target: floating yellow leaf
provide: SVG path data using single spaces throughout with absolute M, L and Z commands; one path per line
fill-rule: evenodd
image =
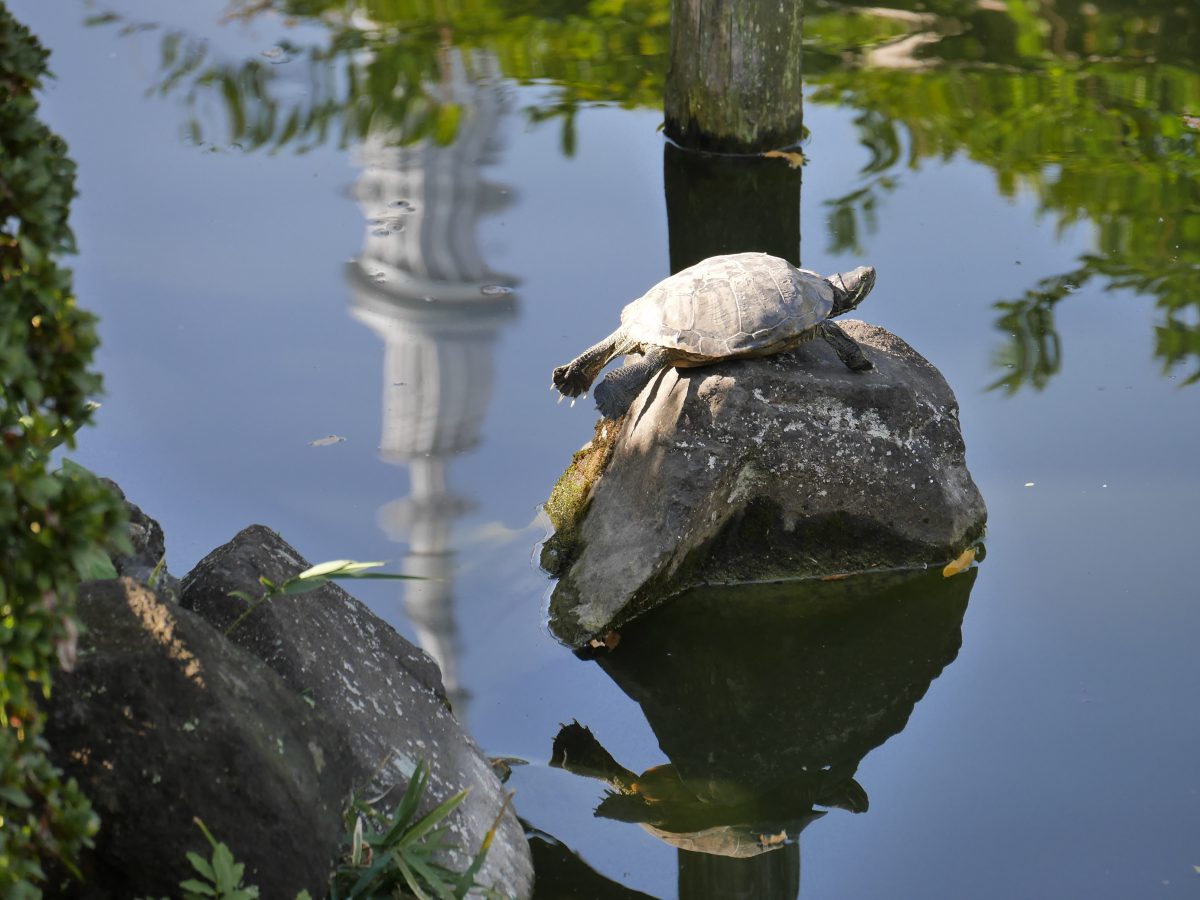
M 972 547 L 963 552 L 960 556 L 944 567 L 943 572 L 943 577 L 950 577 L 959 573 L 966 569 L 974 561 L 976 554 L 976 550 Z
M 598 649 L 603 648 L 610 652 L 616 648 L 620 641 L 620 634 L 615 631 L 610 631 L 604 634 L 602 638 L 593 638 L 588 642 L 588 646 L 592 649 Z
M 804 157 L 802 153 L 795 151 L 785 151 L 771 150 L 763 153 L 762 156 L 766 158 L 777 158 L 786 160 L 790 168 L 795 169 L 801 167 L 804 163 Z

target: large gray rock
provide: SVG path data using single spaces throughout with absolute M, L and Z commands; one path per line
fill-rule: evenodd
M 436 663 L 334 583 L 309 593 L 276 598 L 261 606 L 230 634 L 232 640 L 267 663 L 292 689 L 307 696 L 350 737 L 350 757 L 364 781 L 374 775 L 372 791 L 398 801 L 418 761 L 427 763 L 431 780 L 424 807 L 430 808 L 458 791 L 469 788 L 469 796 L 449 820 L 459 848 L 448 855 L 446 863 L 464 869 L 502 808 L 504 792 L 486 757 L 451 714 Z M 271 529 L 256 525 L 243 530 L 233 540 L 209 554 L 183 579 L 181 603 L 224 631 L 245 610 L 245 602 L 228 595 L 235 590 L 258 594 L 260 575 L 279 583 L 309 567 L 309 563 Z M 526 897 L 532 895 L 533 875 L 530 853 L 522 826 L 510 808 L 505 813 L 478 879 L 509 896 Z
M 549 505 L 558 532 L 542 553 L 545 566 L 561 577 L 551 599 L 551 627 L 561 639 L 578 647 L 676 593 L 694 585 L 811 577 L 880 569 L 918 568 L 950 561 L 981 536 L 986 519 L 985 505 L 967 469 L 955 397 L 939 372 L 907 344 L 885 330 L 854 320 L 841 324 L 865 349 L 876 369 L 862 374 L 848 370 L 824 341 L 810 342 L 792 353 L 690 369 L 667 368 L 646 387 L 625 416 L 572 462 Z M 612 457 L 595 481 L 596 460 L 609 451 Z
M 193 850 L 208 860 L 212 851 L 192 819 L 197 816 L 246 866 L 245 883 L 258 885 L 264 897 L 292 898 L 302 889 L 323 897 L 342 846 L 342 808 L 352 788 L 353 770 L 339 763 L 349 754 L 346 738 L 320 710 L 312 709 L 260 660 L 229 643 L 205 621 L 127 578 L 83 584 L 76 610 L 84 627 L 75 670 L 56 675 L 45 731 L 55 762 L 78 781 L 102 820 L 95 848 L 81 861 L 86 883 L 68 879 L 52 884 L 49 895 L 67 897 L 177 896 L 179 882 L 197 876 L 184 855 Z

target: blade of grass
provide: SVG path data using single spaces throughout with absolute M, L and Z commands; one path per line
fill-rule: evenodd
M 393 825 L 387 832 L 383 842 L 389 846 L 396 840 L 411 821 L 415 815 L 427 784 L 427 771 L 423 761 L 417 764 L 409 783 L 393 816 Z
M 401 873 L 409 890 L 420 900 L 433 900 L 422 889 L 415 874 L 399 854 L 394 854 L 389 857 L 394 863 L 396 867 Z
M 406 847 L 418 840 L 433 829 L 459 805 L 460 805 L 469 793 L 469 788 L 449 798 L 423 817 L 409 829 L 403 835 L 397 843 L 397 847 Z
M 477 852 L 468 868 L 461 873 L 457 882 L 457 886 L 461 896 L 465 897 L 467 893 L 474 884 L 476 876 L 481 869 L 488 852 L 506 811 L 509 807 L 514 796 L 515 791 L 508 791 L 505 795 L 504 799 L 492 825 L 486 834 Z

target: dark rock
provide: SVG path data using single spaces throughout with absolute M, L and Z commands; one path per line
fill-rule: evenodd
M 196 876 L 184 854 L 191 850 L 208 859 L 212 851 L 192 818 L 197 816 L 246 868 L 245 883 L 258 885 L 264 897 L 292 898 L 302 889 L 323 897 L 341 846 L 341 809 L 352 788 L 352 771 L 341 762 L 349 754 L 345 737 L 320 711 L 311 708 L 260 660 L 231 644 L 199 617 L 159 598 L 129 578 L 83 584 L 76 609 L 84 628 L 74 671 L 56 676 L 45 732 L 56 763 L 79 782 L 103 821 L 94 849 L 83 859 L 84 883 L 65 881 L 53 896 L 100 897 L 176 896 L 180 881 Z
M 305 694 L 349 736 L 352 762 L 364 780 L 374 775 L 373 794 L 390 790 L 389 798 L 397 802 L 418 761 L 428 763 L 431 785 L 425 801 L 429 808 L 462 789 L 470 788 L 470 795 L 451 817 L 451 828 L 460 848 L 450 853 L 445 862 L 458 869 L 465 868 L 501 809 L 504 792 L 486 757 L 451 714 L 436 663 L 336 584 L 304 594 L 278 597 L 257 608 L 230 636 L 234 642 L 262 659 L 296 691 Z M 310 565 L 272 530 L 256 524 L 204 558 L 183 580 L 182 603 L 224 631 L 246 608 L 245 602 L 229 595 L 232 590 L 260 594 L 259 576 L 281 583 Z M 533 876 L 529 850 L 520 824 L 511 810 L 506 811 L 479 878 L 507 895 L 525 897 L 532 893 Z
M 697 585 L 815 577 L 877 569 L 919 568 L 951 560 L 982 536 L 987 511 L 967 469 L 955 397 L 938 371 L 904 342 L 883 329 L 850 320 L 842 327 L 863 346 L 876 368 L 864 374 L 848 370 L 824 341 L 812 341 L 792 353 L 689 369 L 667 368 L 646 387 L 619 424 L 611 460 L 597 480 L 574 491 L 586 498 L 573 521 L 554 521 L 567 540 L 551 540 L 548 555 L 561 576 L 551 601 L 551 627 L 561 639 L 577 647 L 686 588 Z M 586 461 L 575 460 L 572 472 L 587 472 Z
M 116 482 L 106 478 L 101 478 L 125 503 L 129 521 L 128 533 L 133 549 L 132 554 L 112 557 L 112 562 L 118 574 L 132 579 L 142 585 L 149 585 L 161 598 L 173 600 L 178 596 L 179 580 L 170 574 L 165 563 L 165 536 L 160 524 L 129 500 Z

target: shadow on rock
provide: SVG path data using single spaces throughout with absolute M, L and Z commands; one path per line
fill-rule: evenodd
M 962 621 L 977 569 L 947 579 L 939 572 L 878 574 L 826 581 L 697 590 L 640 618 L 591 656 L 641 708 L 669 762 L 640 773 L 629 771 L 609 754 L 589 729 L 576 722 L 563 726 L 554 741 L 551 765 L 604 782 L 610 790 L 594 814 L 636 824 L 680 850 L 680 897 L 795 897 L 799 884 L 799 833 L 833 807 L 861 814 L 868 809 L 867 793 L 854 777 L 864 755 L 904 728 L 916 704 L 960 648 Z

